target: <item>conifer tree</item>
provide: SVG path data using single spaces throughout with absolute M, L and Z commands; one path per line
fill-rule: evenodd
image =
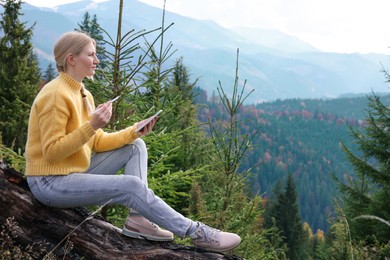
M 50 63 L 44 73 L 42 78 L 44 81 L 44 83 L 47 83 L 56 77 L 57 73 L 55 69 L 54 68 L 52 63 Z
M 169 121 L 176 118 L 171 116 L 172 112 L 182 110 L 182 100 L 176 86 L 171 85 L 175 81 L 171 80 L 173 68 L 165 64 L 171 56 L 171 43 L 165 46 L 163 36 L 167 29 L 172 25 L 148 31 L 139 31 L 131 30 L 122 34 L 122 24 L 123 0 L 119 4 L 118 28 L 116 37 L 109 36 L 106 31 L 102 29 L 105 34 L 105 43 L 108 49 L 103 52 L 109 61 L 103 69 L 100 65 L 96 71 L 95 81 L 86 81 L 85 85 L 93 94 L 97 104 L 104 102 L 120 94 L 120 99 L 113 104 L 113 115 L 107 129 L 121 129 L 150 116 L 159 109 L 165 110 L 152 132 L 143 138 L 148 145 L 149 171 L 149 187 L 169 204 L 177 210 L 183 212 L 188 205 L 188 195 L 196 170 L 184 168 L 178 161 L 181 142 L 180 136 L 187 130 L 175 128 L 176 121 Z M 121 218 L 125 218 L 128 214 L 122 208 L 114 206 L 107 214 L 114 222 Z M 86 14 L 83 22 L 79 25 L 81 30 L 86 30 L 93 38 L 93 21 L 90 21 L 90 16 Z M 154 37 L 153 31 L 159 34 L 150 40 L 149 36 Z M 139 43 L 140 38 L 144 41 L 145 45 Z
M 91 32 L 91 18 L 89 12 L 85 12 L 83 16 L 83 18 L 82 22 L 78 23 L 79 28 L 81 31 L 89 33 Z M 90 34 L 91 36 L 92 38 L 93 36 L 91 34 Z
M 98 23 L 96 15 L 91 21 L 89 13 L 84 15 L 84 20 L 79 25 L 81 30 L 85 30 L 89 34 L 97 41 L 97 52 L 100 63 L 97 69 L 94 77 L 95 81 L 86 81 L 84 85 L 93 93 L 96 104 L 100 104 L 119 95 L 122 97 L 113 104 L 113 111 L 110 123 L 107 128 L 116 129 L 121 129 L 136 121 L 138 121 L 143 118 L 128 117 L 135 112 L 131 102 L 135 99 L 131 96 L 138 87 L 139 79 L 135 77 L 145 65 L 151 46 L 142 54 L 135 58 L 135 52 L 139 54 L 142 48 L 139 40 L 156 31 L 157 29 L 145 31 L 146 30 L 136 31 L 133 29 L 122 33 L 123 26 L 122 22 L 123 10 L 123 0 L 119 0 L 119 6 L 118 23 L 116 36 L 109 35 L 107 31 L 101 28 Z M 161 36 L 162 35 L 158 35 L 154 42 Z
M 389 205 L 390 197 L 390 108 L 381 102 L 380 97 L 374 95 L 368 97 L 368 107 L 366 115 L 367 126 L 363 129 L 356 129 L 350 128 L 359 152 L 354 153 L 351 148 L 349 148 L 344 145 L 342 147 L 348 158 L 355 170 L 356 177 L 351 179 L 349 183 L 345 184 L 339 181 L 340 188 L 344 196 L 343 201 L 345 205 L 344 211 L 350 223 L 352 235 L 353 239 L 365 239 L 367 243 L 372 243 L 375 241 L 366 238 L 373 237 L 383 243 L 387 243 L 390 236 L 390 228 L 379 221 L 375 221 L 374 218 L 390 221 L 390 209 Z
M 283 236 L 283 233 L 277 225 L 275 216 L 279 206 L 278 202 L 278 198 L 282 195 L 283 191 L 283 182 L 279 179 L 276 183 L 272 190 L 272 194 L 270 194 L 266 200 L 265 204 L 265 208 L 263 216 L 264 221 L 263 222 L 263 227 L 270 231 L 266 233 L 265 232 L 265 236 L 268 240 L 271 245 L 278 249 L 277 253 L 278 259 L 287 259 L 287 254 L 288 248 L 285 240 Z
M 270 228 L 274 225 L 275 219 L 276 208 L 277 206 L 279 196 L 281 196 L 283 187 L 282 181 L 279 179 L 273 188 L 272 194 L 268 195 L 268 197 L 266 203 L 264 215 L 264 227 L 269 228 Z
M 75 29 L 86 33 L 93 38 L 96 42 L 96 54 L 99 60 L 99 64 L 94 78 L 100 80 L 98 81 L 87 80 L 85 84 L 88 89 L 93 93 L 96 103 L 99 104 L 105 102 L 108 98 L 114 98 L 107 95 L 107 86 L 109 85 L 104 78 L 103 74 L 105 69 L 109 66 L 108 61 L 106 56 L 105 43 L 103 34 L 103 30 L 100 26 L 96 15 L 94 15 L 92 19 L 90 13 L 85 11 L 82 22 L 78 23 L 79 28 Z
M 28 118 L 31 105 L 36 94 L 40 78 L 40 74 L 36 57 L 33 52 L 33 47 L 31 41 L 33 33 L 33 27 L 27 28 L 26 23 L 22 23 L 19 18 L 22 15 L 21 10 L 21 1 L 17 0 L 1 0 L 0 2 L 4 9 L 0 23 L 0 102 L 1 106 L 0 121 L 3 142 L 6 146 L 11 147 L 15 150 L 21 149 L 23 152 L 26 142 Z
M 197 81 L 191 82 L 187 67 L 183 63 L 183 59 L 177 59 L 172 67 L 167 64 L 175 51 L 171 42 L 164 42 L 164 32 L 173 25 L 165 26 L 165 10 L 164 8 L 160 36 L 157 41 L 150 42 L 146 40 L 147 46 L 145 51 L 149 61 L 144 68 L 144 82 L 134 92 L 133 98 L 137 114 L 150 116 L 152 111 L 163 110 L 158 122 L 152 131 L 159 134 L 144 137 L 150 143 L 149 150 L 150 164 L 151 168 L 149 174 L 151 180 L 149 184 L 155 192 L 177 210 L 181 212 L 187 211 L 189 206 L 188 196 L 195 177 L 203 166 L 197 162 L 204 160 L 202 155 L 206 141 L 200 130 L 197 128 L 198 122 L 196 118 L 196 107 L 193 100 L 193 89 Z M 165 183 L 162 187 L 160 183 Z
M 105 45 L 103 33 L 103 31 L 98 22 L 97 16 L 95 13 L 91 19 L 89 12 L 85 12 L 83 19 L 81 23 L 78 23 L 79 29 L 80 30 L 89 34 L 96 42 L 96 50 L 97 56 L 100 62 L 98 67 L 104 68 L 106 65 L 107 60 L 105 54 L 105 49 L 104 45 Z
M 288 249 L 287 255 L 289 259 L 303 259 L 304 237 L 304 235 L 302 223 L 297 202 L 297 197 L 296 188 L 292 174 L 288 175 L 285 191 L 279 194 L 276 205 L 274 207 L 275 221 L 276 225 L 281 232 L 284 241 L 287 245 Z
M 179 132 L 180 148 L 178 151 L 177 164 L 181 166 L 177 169 L 187 170 L 195 167 L 205 160 L 203 158 L 203 152 L 205 144 L 205 140 L 204 136 L 200 130 L 197 118 L 197 107 L 194 102 L 194 90 L 197 80 L 191 82 L 188 68 L 183 63 L 183 58 L 181 58 L 176 60 L 173 69 L 165 87 L 164 95 L 168 97 L 169 101 L 165 104 L 171 103 L 176 104 L 170 116 L 171 123 L 169 124 L 170 128 Z
M 279 245 L 279 240 L 272 245 L 264 238 L 264 234 L 269 231 L 261 227 L 263 209 L 261 196 L 248 195 L 246 188 L 246 182 L 251 173 L 251 169 L 240 169 L 245 153 L 251 149 L 251 144 L 259 128 L 259 124 L 255 124 L 250 134 L 242 133 L 240 127 L 243 123 L 238 114 L 245 100 L 253 91 L 246 92 L 245 80 L 242 89 L 239 85 L 238 66 L 239 49 L 237 50 L 236 71 L 232 96 L 227 95 L 221 83 L 218 89 L 219 97 L 214 99 L 215 104 L 222 107 L 223 112 L 209 120 L 211 136 L 209 140 L 212 145 L 207 151 L 207 155 L 210 159 L 209 167 L 203 172 L 198 185 L 193 187 L 191 203 L 191 213 L 196 214 L 197 218 L 218 228 L 238 233 L 244 239 L 237 251 L 244 257 L 250 259 L 276 259 L 284 253 L 276 253 L 274 245 Z M 202 189 L 199 195 L 199 185 Z

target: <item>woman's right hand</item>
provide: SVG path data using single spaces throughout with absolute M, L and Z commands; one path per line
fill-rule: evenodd
M 96 130 L 105 126 L 109 122 L 112 115 L 112 102 L 110 101 L 106 102 L 106 103 L 99 105 L 93 114 L 89 122 L 92 127 Z

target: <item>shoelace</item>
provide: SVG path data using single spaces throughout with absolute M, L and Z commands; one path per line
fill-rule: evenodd
M 217 237 L 220 232 L 220 230 L 213 228 L 207 226 L 203 224 L 201 224 L 201 225 L 199 228 L 200 232 L 202 235 L 202 239 L 207 242 L 210 243 L 213 241 L 218 241 Z
M 151 221 L 145 218 L 145 219 L 149 225 L 150 224 L 153 228 L 159 229 L 159 226 Z M 138 216 L 142 216 L 138 213 L 131 213 L 130 215 Z M 129 217 L 130 219 L 130 216 Z
M 148 220 L 147 220 L 149 224 L 151 224 L 153 227 L 158 229 L 159 228 L 158 225 L 157 225 L 154 223 Z

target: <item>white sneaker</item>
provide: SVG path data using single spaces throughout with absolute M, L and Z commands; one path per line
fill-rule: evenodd
M 124 227 L 122 231 L 122 234 L 130 237 L 150 240 L 155 241 L 172 241 L 174 238 L 173 233 L 169 231 L 161 229 L 155 224 L 151 222 L 142 216 L 140 215 L 130 215 L 127 219 L 125 223 Z
M 221 252 L 230 250 L 238 246 L 241 242 L 241 238 L 237 235 L 233 233 L 225 232 L 210 227 L 198 221 L 198 226 L 195 232 L 188 236 L 192 239 L 192 243 L 197 246 L 205 249 L 209 249 L 217 251 L 221 251 Z

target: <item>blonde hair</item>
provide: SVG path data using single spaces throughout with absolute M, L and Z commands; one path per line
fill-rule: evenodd
M 87 34 L 83 32 L 77 31 L 72 31 L 62 34 L 55 44 L 54 47 L 54 55 L 58 72 L 64 72 L 67 68 L 67 61 L 66 61 L 68 54 L 78 55 L 83 51 L 84 47 L 92 42 L 96 48 L 96 41 Z

